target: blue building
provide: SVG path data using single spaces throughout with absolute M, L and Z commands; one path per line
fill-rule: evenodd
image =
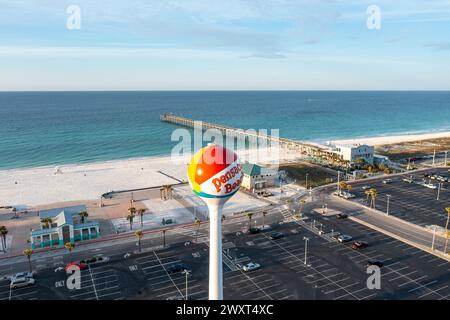
M 63 246 L 66 242 L 74 243 L 78 241 L 93 239 L 100 237 L 99 225 L 97 221 L 85 221 L 81 223 L 80 213 L 86 211 L 86 207 L 82 205 L 40 211 L 39 214 L 40 221 L 46 218 L 50 218 L 51 222 L 47 226 L 43 223 L 41 223 L 41 228 L 36 230 L 31 230 L 31 245 L 32 249 L 56 246 Z

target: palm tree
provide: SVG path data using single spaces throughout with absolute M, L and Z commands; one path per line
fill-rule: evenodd
M 73 243 L 69 242 L 67 242 L 67 244 L 66 242 L 64 246 L 69 252 L 69 260 L 72 261 L 72 250 L 74 249 L 75 245 Z
M 194 223 L 197 227 L 196 234 L 195 242 L 197 242 L 199 230 L 201 224 L 201 220 L 200 219 L 196 217 L 194 221 Z
M 140 209 L 137 211 L 140 216 L 141 224 L 141 230 L 143 227 L 143 216 L 146 210 L 141 208 L 142 209 Z
M 142 231 L 137 231 L 136 230 L 135 235 L 138 238 L 139 252 L 141 252 L 141 239 L 143 236 L 144 235 Z
M 366 196 L 366 204 L 369 205 L 369 198 L 371 195 L 371 191 L 369 190 L 367 190 L 364 192 Z
M 83 211 L 79 213 L 79 215 L 81 219 L 81 223 L 84 223 L 85 219 L 86 218 L 90 215 L 85 211 Z
M 132 213 L 130 213 L 127 217 L 126 219 L 129 221 L 130 226 L 130 230 L 132 230 L 133 222 L 133 221 L 135 217 L 136 216 Z
M 27 258 L 29 263 L 29 267 L 30 273 L 32 273 L 31 256 L 33 253 L 32 249 L 25 249 L 24 251 L 23 249 L 23 253 Z
M 14 217 L 17 217 L 17 209 L 18 208 L 14 207 L 12 209 L 13 214 L 14 212 Z
M 0 226 L 0 234 L 2 242 L 2 246 L 3 252 L 6 252 L 6 236 L 8 232 L 8 228 L 7 230 L 6 226 Z
M 369 192 L 371 199 L 370 207 L 375 209 L 376 208 L 376 204 L 377 190 L 374 188 L 373 188 L 369 190 Z
M 49 228 L 53 221 L 52 222 L 52 218 L 48 217 L 43 218 L 41 219 L 41 223 L 43 223 L 45 228 Z
M 251 222 L 253 214 L 254 213 L 248 212 L 246 215 L 249 220 L 249 232 L 251 232 L 252 226 Z
M 343 191 L 342 190 L 347 188 L 347 183 L 344 181 L 340 181 L 339 184 L 339 191 Z

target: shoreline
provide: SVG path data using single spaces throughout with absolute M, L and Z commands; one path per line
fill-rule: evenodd
M 86 201 L 97 200 L 101 194 L 112 191 L 146 188 L 186 181 L 186 166 L 190 158 L 190 155 L 178 156 L 175 160 L 169 155 L 116 160 L 112 160 L 77 164 L 52 165 L 39 167 L 0 170 L 0 192 L 2 196 L 0 206 L 14 206 L 19 209 L 72 201 Z M 276 164 L 301 158 L 298 153 L 284 149 L 280 149 L 274 154 L 272 149 L 244 149 L 237 152 L 242 162 L 247 161 L 260 164 Z M 377 145 L 386 143 L 393 144 L 409 141 L 418 141 L 446 137 L 450 137 L 450 132 L 416 134 L 366 138 L 334 140 L 333 143 L 367 143 Z M 54 173 L 57 166 L 63 173 Z
M 399 143 L 408 142 L 428 140 L 432 139 L 445 138 L 450 138 L 450 131 L 443 131 L 441 132 L 415 133 L 407 134 L 391 135 L 359 138 L 345 139 L 331 140 L 329 141 L 335 144 L 367 144 L 375 146 L 395 144 Z
M 0 192 L 3 196 L 0 200 L 0 206 L 14 206 L 21 210 L 44 205 L 74 201 L 85 201 L 98 200 L 100 195 L 110 191 L 114 191 L 147 188 L 187 181 L 187 164 L 190 159 L 190 155 L 180 156 L 172 159 L 170 155 L 162 157 L 150 157 L 138 159 L 118 160 L 81 164 L 4 170 L 0 172 Z M 238 151 L 238 155 L 243 162 L 247 158 L 250 162 L 269 163 L 275 159 L 286 160 L 298 158 L 297 154 L 287 150 L 255 149 Z M 62 172 L 54 172 L 57 166 Z

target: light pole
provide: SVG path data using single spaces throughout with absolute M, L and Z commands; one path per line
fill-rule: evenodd
M 389 209 L 390 199 L 391 195 L 390 194 L 386 194 L 387 198 L 387 205 L 386 214 L 389 215 Z
M 190 275 L 191 271 L 189 270 L 184 270 L 183 272 L 185 275 L 185 300 L 188 300 L 188 275 Z
M 436 201 L 437 200 L 439 200 L 440 196 L 440 192 L 442 183 L 440 181 L 438 184 L 437 195 Z
M 432 166 L 434 167 L 435 166 L 435 162 L 436 150 L 434 149 L 433 155 Z
M 448 151 L 445 151 L 444 162 L 444 166 L 447 166 L 447 155 Z
M 307 244 L 309 240 L 309 237 L 303 237 L 303 239 L 305 242 L 305 254 L 304 261 L 304 265 L 307 266 Z

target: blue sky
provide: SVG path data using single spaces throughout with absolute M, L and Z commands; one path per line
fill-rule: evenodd
M 129 0 L 125 1 L 63 0 L 0 0 L 0 90 L 195 90 L 264 89 L 284 90 L 450 90 L 450 0 L 349 1 L 317 0 Z M 68 30 L 66 9 L 71 3 L 81 8 L 81 30 Z M 369 30 L 366 25 L 368 6 L 373 4 L 381 8 L 381 30 Z

